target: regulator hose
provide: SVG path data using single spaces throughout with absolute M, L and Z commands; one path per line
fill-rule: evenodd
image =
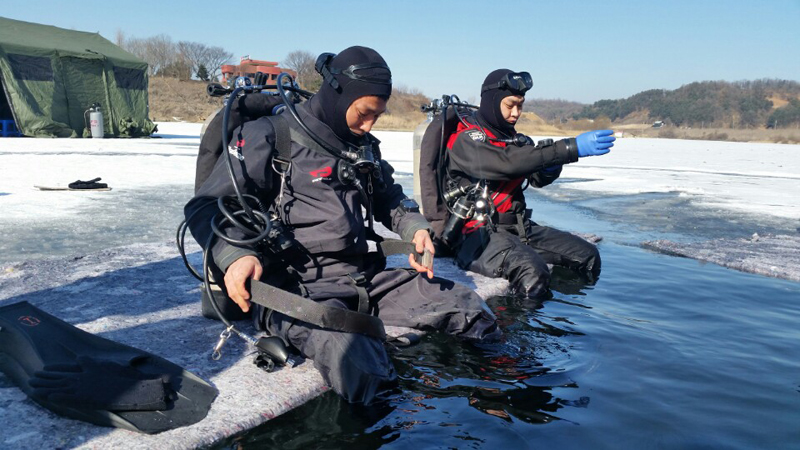
M 205 291 L 216 314 L 227 328 L 220 336 L 220 341 L 215 348 L 214 357 L 219 357 L 219 349 L 232 331 L 254 346 L 256 339 L 240 331 L 225 317 L 214 299 L 211 282 L 221 286 L 221 282 L 211 281 L 210 273 L 212 246 L 216 237 L 232 245 L 241 246 L 255 245 L 266 240 L 272 230 L 268 211 L 257 197 L 242 193 L 238 185 L 228 147 L 229 141 L 227 133 L 233 101 L 227 101 L 223 110 L 222 132 L 222 145 L 227 171 L 233 186 L 235 195 L 224 196 L 203 205 L 179 225 L 176 235 L 176 244 L 186 267 L 193 276 L 203 282 Z M 278 94 L 290 113 L 308 135 L 333 155 L 343 158 L 348 156 L 327 144 L 309 129 L 300 118 L 294 106 L 294 101 L 287 92 L 293 92 L 307 99 L 314 94 L 297 87 L 290 75 L 286 73 L 280 73 L 276 85 L 239 86 L 232 90 L 218 85 L 208 89 L 208 94 L 213 96 L 227 94 L 232 98 L 268 89 L 277 89 Z M 188 228 L 188 223 L 197 212 L 201 211 L 215 201 L 219 212 L 212 217 L 210 225 L 213 232 L 205 243 L 203 259 L 203 270 L 200 274 L 189 262 L 185 250 L 185 235 Z M 234 238 L 225 233 L 225 227 L 231 225 L 246 235 L 243 239 Z

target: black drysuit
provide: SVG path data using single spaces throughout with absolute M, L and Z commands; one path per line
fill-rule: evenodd
M 384 324 L 427 330 L 439 330 L 468 339 L 480 339 L 499 336 L 495 318 L 482 299 L 470 289 L 439 278 L 429 280 L 411 269 L 384 270 L 384 262 L 368 252 L 363 199 L 355 185 L 343 183 L 337 176 L 340 159 L 293 141 L 291 145 L 291 168 L 286 179 L 279 206 L 283 225 L 294 235 L 294 248 L 277 257 L 258 253 L 252 248 L 236 247 L 217 239 L 212 248 L 215 263 L 223 272 L 236 260 L 248 254 L 261 257 L 265 275 L 287 270 L 285 289 L 301 293 L 316 301 L 340 308 L 358 309 L 359 290 L 349 275 L 358 272 L 363 273 L 368 281 L 364 287 Z M 382 342 L 365 335 L 332 331 L 302 322 L 278 313 L 271 313 L 263 324 L 269 332 L 283 339 L 313 361 L 328 383 L 348 401 L 368 403 L 381 391 L 396 382 L 396 374 Z M 258 196 L 268 206 L 276 196 L 280 178 L 272 169 L 272 157 L 275 151 L 275 131 L 267 117 L 246 123 L 234 133 L 233 142 L 240 146 L 239 156 L 233 160 L 237 181 L 242 192 Z M 405 196 L 392 177 L 393 168 L 381 160 L 381 175 L 372 180 L 374 217 L 409 242 L 417 230 L 428 229 L 428 222 L 418 213 L 405 212 L 400 205 Z M 211 233 L 210 220 L 218 211 L 215 202 L 209 200 L 234 193 L 224 160 L 220 158 L 211 174 L 185 209 L 189 227 L 196 240 L 204 245 Z M 306 103 L 297 108 L 301 118 L 310 129 L 330 145 L 341 150 L 348 149 L 328 126 L 317 118 Z M 365 175 L 359 175 L 366 191 L 369 180 Z M 229 228 L 230 235 L 236 237 L 238 230 Z
M 600 272 L 600 255 L 594 245 L 577 236 L 549 227 L 541 226 L 530 220 L 531 211 L 526 208 L 523 179 L 535 187 L 543 187 L 555 181 L 561 173 L 560 165 L 578 161 L 577 142 L 573 139 L 565 139 L 546 145 L 510 145 L 490 140 L 504 134 L 486 124 L 479 124 L 480 116 L 467 117 L 468 127 L 460 124 L 457 133 L 450 138 L 448 145 L 448 167 L 450 176 L 462 185 L 486 179 L 491 194 L 497 194 L 495 204 L 500 203 L 499 210 L 492 219 L 498 231 L 494 232 L 488 227 L 467 223 L 461 240 L 455 247 L 456 261 L 463 268 L 492 277 L 502 277 L 510 281 L 513 290 L 535 298 L 546 293 L 551 275 L 546 263 L 564 266 L 595 277 Z

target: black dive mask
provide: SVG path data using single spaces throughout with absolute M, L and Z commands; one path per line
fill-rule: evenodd
M 485 92 L 492 89 L 505 89 L 516 95 L 524 96 L 527 91 L 533 87 L 533 81 L 531 75 L 527 72 L 508 72 L 501 80 L 496 83 L 482 86 L 481 93 Z
M 351 79 L 364 82 L 391 85 L 392 83 L 390 68 L 385 64 L 379 63 L 373 63 L 357 64 L 351 65 L 344 69 L 338 69 L 329 66 L 336 54 L 332 53 L 322 53 L 317 59 L 315 63 L 315 69 L 323 78 L 328 83 L 335 89 L 338 90 L 340 86 L 334 75 L 342 74 Z M 367 69 L 385 69 L 388 73 L 389 77 L 377 75 L 360 75 L 355 72 Z

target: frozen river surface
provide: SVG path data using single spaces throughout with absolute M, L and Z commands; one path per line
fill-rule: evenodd
M 604 268 L 597 285 L 588 285 L 566 273 L 554 274 L 554 298 L 544 302 L 525 302 L 503 297 L 490 298 L 507 338 L 498 345 L 468 345 L 433 335 L 394 356 L 403 390 L 390 404 L 373 411 L 352 410 L 329 393 L 253 431 L 221 444 L 256 448 L 373 447 L 534 448 L 797 448 L 800 441 L 800 333 L 796 332 L 800 308 L 800 283 L 731 271 L 715 265 L 653 253 L 638 245 L 659 238 L 681 243 L 779 234 L 797 236 L 800 223 L 800 146 L 675 140 L 620 139 L 609 155 L 584 159 L 565 168 L 560 182 L 529 194 L 534 220 L 569 231 L 600 234 Z M 192 191 L 199 125 L 164 123 L 161 139 L 127 140 L 0 139 L 0 263 L 84 254 L 129 243 L 171 241 Z M 411 191 L 411 133 L 378 132 L 385 158 L 394 164 L 398 181 Z M 114 190 L 107 192 L 39 192 L 32 185 L 60 185 L 101 176 Z

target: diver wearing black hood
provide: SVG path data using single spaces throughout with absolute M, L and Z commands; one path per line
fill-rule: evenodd
M 575 162 L 581 157 L 606 154 L 615 141 L 611 130 L 592 131 L 573 138 L 558 141 L 546 140 L 535 144 L 526 136 L 517 134 L 515 124 L 521 116 L 525 93 L 532 87 L 533 81 L 527 72 L 514 72 L 508 69 L 498 69 L 489 74 L 482 85 L 480 105 L 476 114 L 465 117 L 448 141 L 448 171 L 452 185 L 465 186 L 484 181 L 493 206 L 488 217 L 475 217 L 465 223 L 455 242 L 449 243 L 458 264 L 463 268 L 488 276 L 508 278 L 513 290 L 525 296 L 540 297 L 548 292 L 550 273 L 547 264 L 565 266 L 575 270 L 592 280 L 599 274 L 601 263 L 599 253 L 594 245 L 572 234 L 539 225 L 530 220 L 531 210 L 526 208 L 524 189 L 529 185 L 539 188 L 550 184 L 560 176 L 562 165 Z
M 408 257 L 412 269 L 384 269 L 386 261 L 369 252 L 365 210 L 406 241 L 414 243 L 418 252 L 433 250 L 428 223 L 416 210 L 392 178 L 393 168 L 379 158 L 378 141 L 368 133 L 384 110 L 391 91 L 391 72 L 380 54 L 366 47 L 350 47 L 338 55 L 322 54 L 316 66 L 324 81 L 318 94 L 295 109 L 308 131 L 297 128 L 299 124 L 286 112 L 291 128 L 291 164 L 283 184 L 274 164 L 278 136 L 269 116 L 247 122 L 234 132 L 237 144 L 230 149 L 242 163 L 233 166 L 241 191 L 259 197 L 281 221 L 293 243 L 291 250 L 276 254 L 259 247 L 235 246 L 218 239 L 211 248 L 215 265 L 223 273 L 227 294 L 244 311 L 251 309 L 247 280 L 267 278 L 284 290 L 300 294 L 324 305 L 375 314 L 387 325 L 442 331 L 474 340 L 499 335 L 495 318 L 482 299 L 470 289 L 433 276 L 433 271 Z M 368 335 L 328 330 L 275 312 L 265 311 L 257 304 L 254 316 L 258 327 L 281 339 L 312 361 L 329 385 L 350 402 L 370 403 L 382 392 L 396 384 L 396 373 L 382 341 Z M 204 244 L 212 233 L 210 221 L 219 212 L 215 199 L 234 193 L 224 158 L 220 158 L 211 174 L 185 208 L 188 226 L 197 241 Z M 342 171 L 353 166 L 341 155 L 366 146 L 373 149 L 375 160 L 363 166 L 370 170 Z M 228 228 L 225 233 L 234 238 L 245 237 L 237 228 Z M 326 144 L 315 143 L 309 131 Z
M 500 106 L 503 99 L 509 96 L 510 91 L 507 89 L 496 88 L 482 89 L 480 105 L 479 104 L 478 114 L 482 123 L 496 134 L 504 138 L 510 138 L 516 133 L 514 125 L 506 121 L 502 115 Z M 513 72 L 508 69 L 499 69 L 490 73 L 484 81 L 483 86 L 494 86 L 501 82 L 502 79 Z
M 316 118 L 328 125 L 337 137 L 348 143 L 358 143 L 361 137 L 352 132 L 347 123 L 347 110 L 354 101 L 364 96 L 376 96 L 388 102 L 392 89 L 391 73 L 383 58 L 374 50 L 366 47 L 354 46 L 343 51 L 337 55 L 323 54 L 317 64 L 322 71 L 327 71 L 320 89 L 308 102 L 308 107 Z M 326 61 L 331 63 L 325 67 Z

